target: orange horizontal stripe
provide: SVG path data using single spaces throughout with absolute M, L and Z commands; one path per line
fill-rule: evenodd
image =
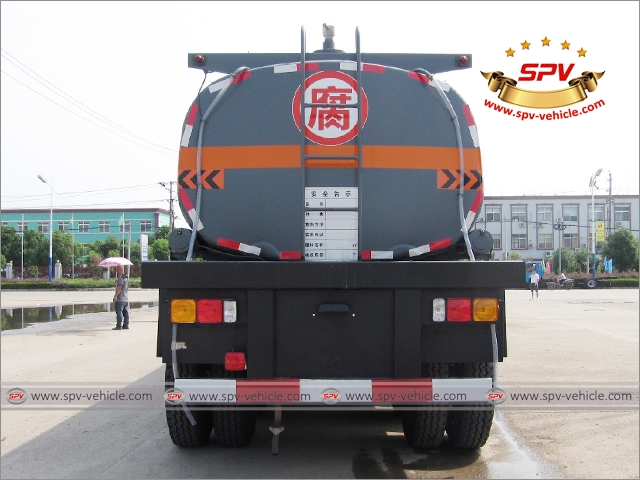
M 306 168 L 358 168 L 358 160 L 352 159 L 310 159 L 305 161 Z
M 202 169 L 278 168 L 300 168 L 301 164 L 300 145 L 277 145 L 273 146 L 246 146 L 202 147 Z M 369 145 L 363 147 L 363 168 L 418 169 L 446 169 L 455 170 L 459 168 L 459 155 L 457 147 L 393 146 L 377 146 Z M 306 151 L 307 155 L 320 156 L 357 156 L 357 146 L 343 146 L 331 147 L 315 145 L 308 145 Z M 196 166 L 197 147 L 182 147 L 179 156 L 179 171 L 194 170 Z M 480 149 L 468 148 L 464 150 L 465 170 L 470 169 L 481 170 Z M 307 167 L 311 161 L 314 167 L 321 162 L 337 162 L 342 163 L 352 161 L 355 169 L 357 162 L 349 159 L 342 160 L 329 158 L 307 160 Z

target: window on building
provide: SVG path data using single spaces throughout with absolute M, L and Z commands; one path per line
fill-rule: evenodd
M 152 230 L 152 224 L 150 220 L 145 220 L 140 222 L 140 232 L 144 233 L 147 232 L 151 232 Z
M 49 231 L 49 222 L 38 222 L 38 231 L 42 233 L 48 233 Z
M 21 233 L 28 230 L 28 223 L 26 222 L 18 222 L 17 225 L 17 232 L 20 233 Z
M 486 210 L 486 221 L 489 222 L 500 222 L 501 220 L 501 207 L 497 206 L 487 206 L 485 210 Z
M 551 205 L 542 205 L 537 207 L 537 222 L 545 224 L 553 224 L 553 211 Z
M 525 222 L 527 221 L 526 212 L 526 206 L 522 205 L 518 205 L 520 206 L 512 206 L 511 209 L 511 215 L 512 221 Z
M 573 249 L 579 248 L 579 237 L 577 233 L 564 233 L 563 236 L 563 246 L 568 248 Z
M 630 209 L 629 205 L 615 205 L 614 208 L 614 220 L 617 221 L 629 221 L 630 217 Z
M 2 226 L 8 226 L 8 222 L 5 222 L 3 221 L 1 222 Z
M 520 249 L 527 249 L 526 236 L 525 234 L 516 234 L 512 235 L 512 242 L 511 240 L 512 248 L 513 250 Z
M 69 232 L 69 228 L 70 222 L 66 221 L 62 221 L 58 222 L 58 230 L 65 232 Z
M 548 250 L 553 249 L 553 234 L 539 234 L 538 237 L 538 249 L 543 250 Z
M 605 221 L 604 206 L 602 205 L 596 205 L 594 206 L 595 214 L 595 221 Z M 591 205 L 589 205 L 588 212 L 588 216 L 589 222 L 593 221 L 593 218 Z
M 110 231 L 110 222 L 108 221 L 99 221 L 99 232 L 102 233 L 109 233 Z
M 565 222 L 577 222 L 578 220 L 578 205 L 563 205 L 563 212 L 562 217 Z
M 498 234 L 494 235 L 493 236 L 493 249 L 496 250 L 501 250 L 502 248 L 501 243 L 502 245 L 502 240 L 501 235 L 496 235 Z
M 119 225 L 119 227 L 120 233 L 127 233 L 131 232 L 131 221 L 129 220 L 125 220 L 124 225 Z
M 82 221 L 78 222 L 78 233 L 89 233 L 89 222 L 87 221 Z

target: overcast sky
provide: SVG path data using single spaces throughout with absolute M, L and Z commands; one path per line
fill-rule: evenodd
M 322 23 L 336 26 L 336 47 L 350 52 L 355 50 L 355 26 L 359 26 L 362 52 L 421 53 L 472 53 L 473 67 L 465 71 L 437 75 L 452 85 L 471 107 L 479 132 L 486 195 L 590 194 L 589 179 L 596 169 L 603 168 L 596 194 L 605 194 L 611 171 L 613 194 L 639 194 L 638 117 L 639 2 L 208 2 L 1 2 L 2 77 L 1 82 L 1 208 L 49 208 L 50 189 L 36 178 L 41 174 L 55 189 L 54 207 L 97 208 L 168 207 L 169 192 L 157 183 L 177 181 L 177 156 L 184 118 L 204 79 L 201 71 L 187 68 L 188 52 L 300 52 L 300 27 L 306 28 L 308 52 L 322 48 Z M 517 80 L 523 63 L 575 63 L 570 79 L 585 71 L 605 72 L 597 87 L 578 108 L 603 100 L 605 105 L 583 116 L 553 121 L 520 121 L 484 106 L 487 99 L 508 107 L 491 92 L 480 72 L 499 70 Z M 518 82 L 518 87 L 534 90 L 566 89 L 566 82 Z M 523 112 L 548 113 L 521 107 L 513 107 Z M 549 47 L 542 47 L 543 38 L 551 39 Z M 527 40 L 531 45 L 527 51 L 520 45 Z M 507 49 L 515 50 L 513 57 L 507 57 Z M 562 51 L 561 42 L 571 43 Z

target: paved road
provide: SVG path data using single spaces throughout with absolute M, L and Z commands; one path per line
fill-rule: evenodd
M 410 448 L 403 439 L 401 421 L 389 411 L 347 413 L 284 413 L 280 455 L 270 455 L 269 417 L 261 417 L 253 443 L 246 450 L 223 449 L 213 437 L 204 449 L 181 450 L 171 443 L 161 407 L 113 409 L 90 408 L 28 410 L 2 407 L 1 478 L 534 478 L 638 478 L 638 410 L 583 410 L 501 409 L 487 445 L 479 451 L 463 452 L 447 449 L 419 451 Z M 500 386 L 537 382 L 541 389 L 555 381 L 590 386 L 595 382 L 638 382 L 638 290 L 605 290 L 541 291 L 540 301 L 530 301 L 527 291 L 509 291 L 507 297 L 509 355 L 499 368 Z M 111 331 L 115 315 L 110 312 L 80 315 L 19 330 L 4 331 L 1 336 L 2 386 L 27 388 L 35 382 L 82 382 L 103 388 L 135 387 L 152 389 L 163 382 L 163 366 L 155 356 L 157 306 L 133 311 L 130 331 Z M 52 300 L 38 293 L 1 291 L 2 307 L 18 308 Z M 99 297 L 98 302 L 109 302 L 111 291 L 93 292 L 57 292 L 56 301 L 84 303 Z M 139 290 L 135 301 L 157 301 L 156 290 Z

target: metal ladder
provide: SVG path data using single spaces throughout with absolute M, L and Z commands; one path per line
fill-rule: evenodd
M 337 104 L 313 103 L 307 103 L 305 99 L 305 83 L 307 78 L 306 65 L 307 58 L 306 47 L 306 34 L 304 26 L 301 29 L 301 100 L 300 104 L 301 132 L 301 167 L 303 171 L 302 179 L 303 183 L 302 189 L 303 195 L 307 186 L 307 179 L 306 160 L 357 160 L 357 173 L 358 205 L 357 209 L 358 217 L 358 249 L 360 252 L 362 224 L 362 124 L 362 89 L 361 82 L 362 66 L 360 44 L 360 37 L 359 28 L 356 27 L 355 37 L 356 45 L 356 80 L 358 88 L 356 105 L 358 112 L 358 133 L 356 137 L 357 145 L 357 155 L 353 156 L 347 155 L 307 155 L 307 146 L 310 144 L 306 136 L 306 129 L 305 112 L 307 107 L 332 108 Z M 306 242 L 305 233 L 303 227 L 302 238 L 304 247 Z

